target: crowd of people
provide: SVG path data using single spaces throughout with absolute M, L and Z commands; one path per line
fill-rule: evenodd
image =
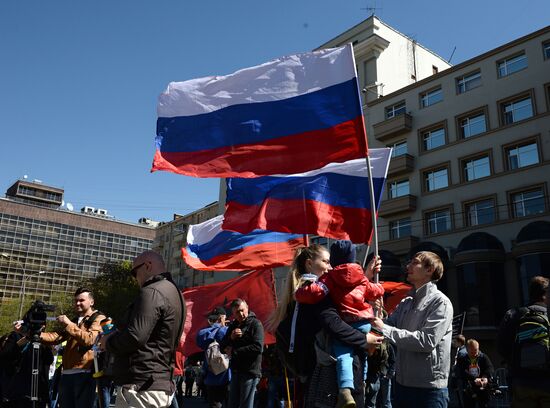
M 264 327 L 245 299 L 233 299 L 229 305 L 217 305 L 208 314 L 194 341 L 203 353 L 183 364 L 180 341 L 186 314 L 184 299 L 165 267 L 162 257 L 153 251 L 146 251 L 134 259 L 131 272 L 140 286 L 140 292 L 114 331 L 104 334 L 106 316 L 95 308 L 93 293 L 89 288 L 79 288 L 74 295 L 75 317 L 61 315 L 56 319 L 61 329 L 54 332 L 44 332 L 43 321 L 38 328 L 31 325 L 37 318 L 25 316 L 0 342 L 0 407 L 104 408 L 110 406 L 114 389 L 116 407 L 177 407 L 186 405 L 185 398 L 202 397 L 211 408 L 312 407 L 447 407 L 451 399 L 461 407 L 488 407 L 491 395 L 502 391 L 495 379 L 494 365 L 477 340 L 460 335 L 453 337 L 453 304 L 436 286 L 444 272 L 444 264 L 434 252 L 416 253 L 406 265 L 406 278 L 413 288 L 389 316 L 384 309 L 383 288 L 375 278 L 382 266 L 380 258 L 374 257 L 364 268 L 355 261 L 355 246 L 348 241 L 335 241 L 330 249 L 314 244 L 298 250 L 287 278 L 285 289 L 265 328 L 276 336 L 276 344 L 265 346 Z M 537 275 L 530 281 L 528 306 L 512 308 L 503 318 L 498 337 L 498 351 L 506 361 L 513 407 L 550 407 L 550 357 L 548 311 L 550 300 L 548 279 Z

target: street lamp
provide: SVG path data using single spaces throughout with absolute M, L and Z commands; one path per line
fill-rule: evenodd
M 26 281 L 32 277 L 32 275 L 27 276 L 26 271 L 23 265 L 19 260 L 15 259 L 7 253 L 3 252 L 1 254 L 0 252 L 0 257 L 1 257 L 8 260 L 9 261 L 13 261 L 18 264 L 18 265 L 21 269 L 23 273 L 23 283 L 22 288 L 20 294 L 20 300 L 18 317 L 21 318 L 24 299 L 25 295 L 26 285 Z M 38 275 L 45 273 L 45 271 L 38 271 Z

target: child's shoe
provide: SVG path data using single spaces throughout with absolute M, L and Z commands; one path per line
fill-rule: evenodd
M 350 388 L 343 388 L 339 390 L 338 398 L 337 399 L 336 408 L 354 408 L 356 407 L 356 403 L 351 394 L 351 392 Z

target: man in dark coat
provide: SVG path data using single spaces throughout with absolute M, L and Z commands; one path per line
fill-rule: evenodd
M 133 260 L 132 274 L 141 288 L 138 296 L 127 312 L 118 331 L 101 339 L 102 345 L 115 357 L 114 378 L 115 383 L 120 386 L 117 396 L 117 407 L 147 406 L 152 407 L 168 407 L 171 403 L 175 388 L 172 378 L 176 346 L 181 336 L 185 314 L 183 297 L 166 270 L 162 256 L 152 251 L 145 251 Z
M 488 407 L 489 397 L 488 387 L 494 373 L 493 365 L 488 356 L 481 352 L 479 348 L 479 343 L 473 339 L 469 339 L 466 344 L 467 354 L 459 356 L 457 360 L 457 372 L 464 387 L 464 408 L 474 408 L 476 405 L 481 408 Z
M 221 349 L 231 357 L 231 361 L 230 366 L 232 374 L 232 378 L 230 386 L 229 408 L 253 408 L 255 390 L 261 376 L 261 368 L 262 354 L 264 339 L 264 332 L 263 325 L 253 312 L 249 311 L 248 304 L 242 299 L 237 299 L 232 302 L 231 307 L 234 318 L 233 322 L 229 326 L 226 334 L 222 340 L 221 345 Z

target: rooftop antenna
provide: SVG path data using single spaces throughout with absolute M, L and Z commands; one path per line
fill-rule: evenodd
M 369 17 L 375 15 L 375 11 L 377 10 L 381 10 L 383 8 L 377 8 L 376 5 L 376 0 L 373 0 L 372 2 L 372 6 L 369 6 L 369 1 L 365 2 L 367 3 L 367 7 L 361 8 L 362 10 L 366 10 L 369 16 Z
M 453 57 L 457 47 L 455 45 L 454 47 L 450 57 L 449 58 L 447 62 L 450 64 L 452 57 Z

